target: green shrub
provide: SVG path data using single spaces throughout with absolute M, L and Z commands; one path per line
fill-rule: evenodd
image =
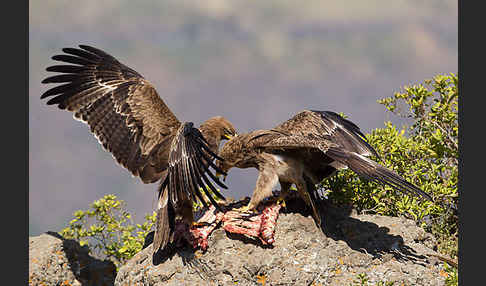
M 124 210 L 125 204 L 122 200 L 117 200 L 115 195 L 105 195 L 104 197 L 96 201 L 91 204 L 91 209 L 85 211 L 79 210 L 74 213 L 74 219 L 70 221 L 69 226 L 62 230 L 59 234 L 68 239 L 74 239 L 80 242 L 82 246 L 86 245 L 89 247 L 91 254 L 100 259 L 108 259 L 115 263 L 118 268 L 142 249 L 146 235 L 147 235 L 155 222 L 156 215 L 154 211 L 152 215 L 146 214 L 144 224 L 134 224 L 130 213 Z
M 450 266 L 446 263 L 444 263 L 443 265 L 445 276 L 446 274 L 445 285 L 446 286 L 451 286 L 458 285 L 458 269 L 454 267 Z
M 415 197 L 395 191 L 390 187 L 360 179 L 355 173 L 349 170 L 341 171 L 335 176 L 322 182 L 320 187 L 329 191 L 329 198 L 338 204 L 352 204 L 361 212 L 368 212 L 385 215 L 402 216 L 416 220 L 418 224 L 435 235 L 439 244 L 438 251 L 453 257 L 457 256 L 458 227 L 457 206 L 458 192 L 457 188 L 458 176 L 458 120 L 457 109 L 458 105 L 457 76 L 452 74 L 449 75 L 437 75 L 431 80 L 425 80 L 423 84 L 407 86 L 392 96 L 378 101 L 385 106 L 387 110 L 399 116 L 413 120 L 411 125 L 398 129 L 389 122 L 385 122 L 385 127 L 373 130 L 366 138 L 382 158 L 373 158 L 421 188 L 433 197 L 434 203 L 420 200 Z M 404 105 L 408 110 L 402 111 Z

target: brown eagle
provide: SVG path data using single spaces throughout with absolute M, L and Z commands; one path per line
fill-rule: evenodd
M 154 252 L 166 246 L 168 242 L 173 240 L 175 219 L 181 219 L 191 226 L 193 219 L 193 202 L 200 201 L 203 205 L 207 206 L 203 193 L 216 208 L 218 204 L 209 190 L 217 197 L 224 200 L 224 196 L 216 189 L 209 178 L 221 187 L 227 188 L 211 171 L 210 167 L 217 171 L 224 172 L 216 167 L 213 161 L 218 158 L 216 154 L 221 140 L 230 138 L 236 134 L 235 129 L 229 121 L 221 116 L 213 117 L 202 123 L 199 129 L 194 127 L 192 122 L 180 122 L 159 96 L 154 86 L 136 71 L 119 62 L 116 58 L 99 49 L 81 44 L 78 48 L 63 48 L 64 54 L 52 56 L 53 60 L 68 63 L 48 67 L 46 71 L 61 73 L 44 79 L 41 83 L 56 83 L 61 84 L 46 91 L 40 98 L 53 97 L 46 103 L 73 112 L 74 118 L 89 125 L 91 131 L 103 147 L 110 152 L 118 163 L 146 183 L 160 182 L 158 193 L 157 220 L 153 248 Z
M 222 160 L 217 162 L 217 166 L 226 173 L 233 167 L 244 168 L 252 167 L 258 169 L 259 173 L 253 194 L 248 205 L 239 210 L 243 211 L 254 210 L 264 199 L 272 196 L 272 190 L 279 182 L 281 186 L 281 200 L 289 193 L 291 185 L 295 184 L 297 191 L 312 210 L 313 217 L 317 225 L 321 226 L 321 220 L 316 204 L 318 199 L 315 186 L 325 178 L 329 177 L 338 170 L 348 168 L 367 179 L 387 184 L 396 189 L 401 191 L 420 195 L 431 201 L 430 196 L 419 188 L 405 180 L 394 172 L 366 157 L 374 154 L 378 158 L 377 153 L 367 141 L 357 125 L 336 113 L 329 111 L 318 111 L 304 110 L 290 119 L 270 130 L 259 130 L 239 135 L 231 139 L 220 149 L 219 156 Z

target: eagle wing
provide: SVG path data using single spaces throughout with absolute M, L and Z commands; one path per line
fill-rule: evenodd
M 349 168 L 361 176 L 367 179 L 390 185 L 390 186 L 403 192 L 420 195 L 429 200 L 433 200 L 429 195 L 416 186 L 408 182 L 393 171 L 366 157 L 372 154 L 378 157 L 378 155 L 371 145 L 367 142 L 364 136 L 356 125 L 350 121 L 333 112 L 325 111 L 303 111 L 287 121 L 279 125 L 273 129 L 254 137 L 253 144 L 259 145 L 257 147 L 269 151 L 280 150 L 280 152 L 294 150 L 301 151 L 301 157 L 304 158 L 311 152 L 319 151 L 327 156 L 321 158 L 327 164 L 327 157 Z
M 223 200 L 225 199 L 211 183 L 206 174 L 215 182 L 223 188 L 227 188 L 220 180 L 209 171 L 209 166 L 220 173 L 226 174 L 213 163 L 214 159 L 223 160 L 210 150 L 208 144 L 198 129 L 194 128 L 192 123 L 188 122 L 183 124 L 182 128 L 179 129 L 170 149 L 168 175 L 162 184 L 160 189 L 164 189 L 167 185 L 171 196 L 171 200 L 174 205 L 181 205 L 187 195 L 193 202 L 198 200 L 206 207 L 206 203 L 200 191 L 203 190 L 207 197 L 215 207 L 220 208 L 209 191 L 210 190 L 218 197 Z
M 323 138 L 344 148 L 349 151 L 355 152 L 364 156 L 373 155 L 379 158 L 379 156 L 372 146 L 367 142 L 365 137 L 358 126 L 334 112 L 330 111 L 316 111 L 304 110 L 288 120 L 277 126 L 273 129 L 282 133 L 307 137 Z
M 99 49 L 81 44 L 78 48 L 63 48 L 65 54 L 52 56 L 52 59 L 66 63 L 48 67 L 46 71 L 62 73 L 45 79 L 41 83 L 62 83 L 42 94 L 41 98 L 52 97 L 46 104 L 51 105 L 56 104 L 61 109 L 65 109 L 74 113 L 74 118 L 82 121 L 89 125 L 91 131 L 105 149 L 111 152 L 116 161 L 145 183 L 152 183 L 164 177 L 168 168 L 169 191 L 176 199 L 178 191 L 186 191 L 193 199 L 195 194 L 200 196 L 199 187 L 203 187 L 201 181 L 201 176 L 210 188 L 215 189 L 205 175 L 214 176 L 208 168 L 216 157 L 209 149 L 207 143 L 201 135 L 198 129 L 193 127 L 192 123 L 181 123 L 159 96 L 153 85 L 137 72 L 121 63 L 114 57 Z M 171 156 L 175 148 L 177 156 Z M 184 186 L 184 190 L 173 189 Z M 216 183 L 225 186 L 216 179 Z M 181 143 L 184 147 L 180 148 Z

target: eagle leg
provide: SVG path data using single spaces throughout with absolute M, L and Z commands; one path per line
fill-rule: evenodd
M 265 165 L 261 167 L 257 180 L 256 185 L 251 198 L 248 204 L 238 208 L 234 208 L 234 210 L 246 215 L 250 214 L 255 214 L 260 213 L 256 210 L 261 204 L 265 200 L 271 197 L 273 193 L 272 190 L 275 185 L 279 182 L 277 174 L 273 165 Z
M 277 193 L 276 197 L 274 193 L 274 196 L 276 203 L 281 205 L 282 207 L 286 208 L 286 200 L 290 193 L 292 183 L 281 181 L 279 181 L 279 182 L 281 186 L 281 191 Z

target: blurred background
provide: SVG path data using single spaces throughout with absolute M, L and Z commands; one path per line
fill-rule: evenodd
M 85 44 L 94 46 L 106 51 L 140 73 L 155 85 L 161 97 L 181 121 L 193 121 L 197 126 L 211 116 L 221 115 L 233 122 L 239 132 L 270 128 L 286 120 L 303 109 L 331 110 L 344 113 L 366 133 L 383 126 L 384 121 L 389 120 L 400 127 L 407 122 L 387 112 L 376 100 L 391 96 L 403 86 L 417 83 L 441 73 L 458 72 L 458 44 L 457 1 L 448 0 L 358 1 L 234 1 L 216 0 L 194 1 L 133 1 L 119 0 L 99 1 L 30 1 L 29 48 L 29 235 L 37 235 L 48 230 L 57 231 L 68 225 L 74 211 L 88 208 L 90 203 L 106 194 L 114 194 L 125 201 L 136 222 L 142 222 L 145 215 L 155 209 L 157 184 L 145 185 L 116 163 L 110 154 L 102 149 L 86 125 L 72 119 L 72 114 L 47 105 L 39 96 L 52 85 L 41 85 L 41 80 L 50 75 L 45 68 L 56 63 L 49 59 L 63 48 Z M 226 181 L 229 188 L 224 194 L 235 199 L 252 194 L 258 171 L 232 169 Z

